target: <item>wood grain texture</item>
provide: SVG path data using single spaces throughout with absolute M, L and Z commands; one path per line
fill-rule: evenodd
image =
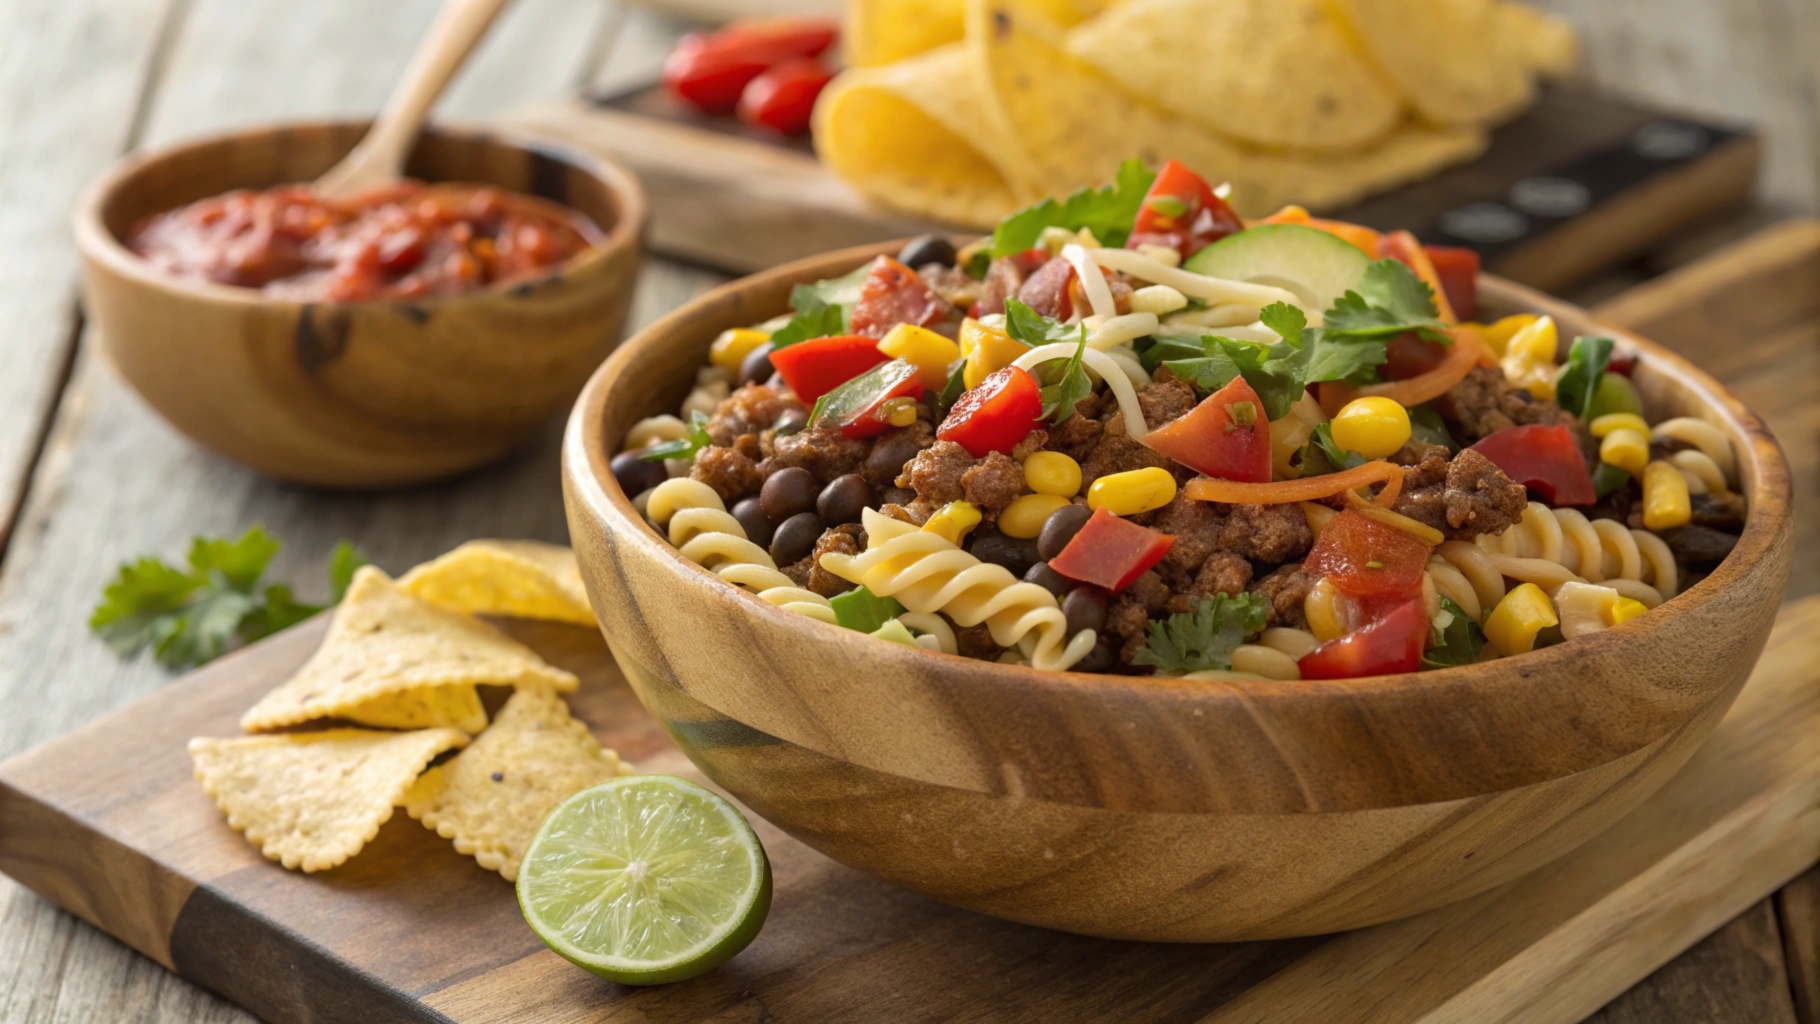
M 1587 1019 L 1588 1024 L 1659 1024 L 1663 1022 L 1749 1022 L 1753 1024 L 1796 1024 L 1774 911 L 1769 900 L 1761 901 L 1700 942 L 1659 972 L 1651 985 L 1634 988 Z
M 1800 1024 L 1820 1024 L 1820 866 L 1805 873 L 1777 893 L 1775 902 L 1783 943 L 1785 965 L 1792 993 L 1796 1018 Z

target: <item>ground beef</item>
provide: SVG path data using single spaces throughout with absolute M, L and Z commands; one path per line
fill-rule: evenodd
M 732 447 L 756 463 L 764 457 L 759 435 L 750 433 L 740 435 L 735 441 Z
M 1265 563 L 1278 563 L 1301 557 L 1312 546 L 1313 538 L 1305 517 L 1298 505 L 1292 503 L 1271 505 L 1237 504 L 1229 506 L 1221 539 L 1222 549 Z
M 911 510 L 915 507 L 914 502 L 910 502 L 910 507 L 893 502 L 882 505 L 879 509 L 880 514 L 892 519 L 912 525 L 920 528 L 927 519 L 926 508 L 921 519 Z
M 1046 450 L 1061 452 L 1080 462 L 1086 462 L 1103 434 L 1103 426 L 1097 417 L 1097 403 L 1085 400 L 1077 404 L 1075 414 L 1049 429 L 1045 445 Z
M 987 522 L 995 522 L 998 516 L 1014 499 L 1028 492 L 1022 467 L 1015 459 L 995 451 L 990 453 L 962 475 L 961 482 L 965 499 L 979 509 Z
M 800 467 L 808 470 L 825 484 L 844 474 L 858 471 L 873 448 L 870 440 L 845 437 L 837 430 L 815 428 L 794 434 L 774 439 L 774 454 L 761 463 L 760 468 L 766 477 L 781 468 Z
M 1177 590 L 1168 600 L 1165 610 L 1173 614 L 1193 611 L 1200 601 L 1218 594 L 1237 595 L 1243 592 L 1252 579 L 1253 570 L 1249 560 L 1231 552 L 1220 551 L 1212 554 L 1205 561 L 1191 583 L 1185 588 Z
M 917 502 L 936 508 L 962 498 L 965 494 L 962 479 L 973 466 L 975 461 L 960 444 L 949 441 L 937 441 L 913 458 L 896 480 L 896 486 L 912 489 L 917 493 Z
M 1174 470 L 1170 460 L 1121 432 L 1115 434 L 1109 433 L 1101 438 L 1082 463 L 1082 492 L 1101 476 L 1154 466 Z
M 1499 534 L 1520 520 L 1528 504 L 1527 489 L 1513 481 L 1485 456 L 1473 449 L 1462 449 L 1449 464 L 1445 484 L 1446 522 L 1450 536 L 1456 539 L 1470 539 L 1481 534 Z
M 715 445 L 732 446 L 741 435 L 758 433 L 773 426 L 785 410 L 803 407 L 786 386 L 751 383 L 740 388 L 719 403 L 705 428 Z
M 983 284 L 961 270 L 941 263 L 930 263 L 918 269 L 918 275 L 928 287 L 949 304 L 963 310 L 970 308 L 979 299 Z
M 1208 502 L 1191 499 L 1179 493 L 1172 501 L 1161 509 L 1151 525 L 1151 529 L 1175 537 L 1173 546 L 1158 566 L 1167 579 L 1180 586 L 1186 586 L 1210 555 L 1220 550 L 1220 544 L 1225 525 L 1224 517 Z
M 888 432 L 879 436 L 865 460 L 861 472 L 869 484 L 876 489 L 888 488 L 915 456 L 935 442 L 934 428 L 928 421 L 919 419 L 910 426 Z
M 1445 464 L 1450 457 L 1448 449 L 1444 446 L 1412 441 L 1388 458 L 1392 463 L 1404 467 L 1420 467 L 1426 469 L 1429 476 L 1419 479 L 1406 472 L 1404 485 L 1406 489 L 1437 482 L 1444 478 Z M 1440 465 L 1440 472 L 1434 471 L 1437 461 Z
M 1135 655 L 1147 646 L 1147 629 L 1149 621 L 1149 614 L 1144 605 L 1127 593 L 1120 595 L 1114 599 L 1108 610 L 1105 629 L 1108 643 L 1118 651 L 1120 665 L 1132 666 Z
M 1304 604 L 1308 594 L 1319 578 L 1303 570 L 1300 562 L 1279 567 L 1250 586 L 1249 591 L 1263 595 L 1268 602 L 1266 625 L 1305 628 L 1307 623 Z
M 1049 435 L 1047 431 L 1041 428 L 1033 429 L 1021 442 L 1014 446 L 1010 454 L 1012 458 L 1021 463 L 1034 453 L 1044 450 L 1047 444 Z
M 862 550 L 864 531 L 859 524 L 849 523 L 826 530 L 816 542 L 811 558 L 812 568 L 807 581 L 807 588 L 824 597 L 832 597 L 854 588 L 854 584 L 824 569 L 821 564 L 822 557 L 830 552 L 856 556 Z
M 1153 429 L 1185 414 L 1197 405 L 1196 395 L 1191 385 L 1172 379 L 1167 381 L 1153 384 L 1138 393 L 1138 402 L 1148 426 Z
M 689 474 L 690 478 L 707 484 L 729 505 L 746 496 L 756 493 L 763 484 L 764 476 L 752 459 L 734 448 L 710 446 L 699 450 Z
M 1444 529 L 1446 524 L 1446 503 L 1445 484 L 1449 462 L 1448 449 L 1437 445 L 1410 444 L 1391 457 L 1391 462 L 1405 467 L 1403 483 L 1395 505 L 1395 511 L 1437 529 Z
M 1537 398 L 1525 390 L 1511 386 L 1500 369 L 1475 366 L 1460 382 L 1436 400 L 1435 407 L 1443 418 L 1456 425 L 1455 436 L 1462 444 L 1471 444 L 1499 430 L 1519 425 L 1536 424 L 1564 424 L 1573 430 L 1583 449 L 1589 448 L 1592 440 L 1584 425 L 1550 399 Z
M 791 565 L 780 567 L 780 571 L 798 587 L 806 589 L 816 568 L 813 555 L 809 555 Z
M 983 622 L 973 626 L 955 629 L 955 635 L 958 652 L 961 656 L 983 660 L 996 660 L 1004 649 L 992 638 L 989 627 Z
M 981 284 L 978 299 L 978 315 L 1004 314 L 1006 306 L 1006 300 L 1017 295 L 1023 284 L 1026 276 L 1019 263 L 1010 257 L 1002 257 L 992 261 Z

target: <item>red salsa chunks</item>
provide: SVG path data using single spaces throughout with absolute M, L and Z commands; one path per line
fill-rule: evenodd
M 262 290 L 276 297 L 340 302 L 458 295 L 536 274 L 583 252 L 599 238 L 599 230 L 580 212 L 495 188 L 408 181 L 349 201 L 317 197 L 307 185 L 288 185 L 262 191 L 237 190 L 147 218 L 131 232 L 127 244 L 135 253 L 166 272 L 189 279 Z

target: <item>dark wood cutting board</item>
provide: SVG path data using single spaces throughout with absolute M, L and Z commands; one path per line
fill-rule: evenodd
M 348 865 L 315 876 L 283 871 L 231 830 L 193 778 L 184 743 L 194 735 L 234 736 L 238 714 L 307 658 L 327 625 L 323 616 L 181 679 L 152 697 L 0 766 L 0 869 L 164 965 L 273 1022 L 352 1022 L 865 1021 L 1399 1021 L 1423 1016 L 1474 1021 L 1576 1021 L 1820 858 L 1820 694 L 1812 667 L 1820 653 L 1820 598 L 1787 607 L 1756 674 L 1712 739 L 1660 794 L 1579 851 L 1519 882 L 1427 915 L 1342 935 L 1239 945 L 1160 945 L 1092 939 L 1011 924 L 946 907 L 832 863 L 760 820 L 753 821 L 774 863 L 777 893 L 768 926 L 749 949 L 720 970 L 676 986 L 636 990 L 593 978 L 545 950 L 521 920 L 511 886 L 399 812 Z M 646 770 L 696 775 L 639 706 L 595 632 L 570 626 L 506 621 L 512 633 L 584 679 L 571 704 L 603 740 Z
M 1542 289 L 1557 290 L 1636 254 L 1749 197 L 1759 161 L 1758 140 L 1745 128 L 1700 122 L 1566 89 L 1546 89 L 1534 109 L 1494 131 L 1490 147 L 1480 158 L 1332 214 L 1383 229 L 1408 228 L 1428 242 L 1477 248 L 1489 270 Z M 662 254 L 744 273 L 828 250 L 947 228 L 872 206 L 818 165 L 809 144 L 695 113 L 653 85 L 614 95 L 564 101 L 519 112 L 514 124 L 607 154 L 638 174 L 651 199 L 653 247 Z

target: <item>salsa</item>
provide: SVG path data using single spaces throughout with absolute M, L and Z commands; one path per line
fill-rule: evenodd
M 263 191 L 237 190 L 147 218 L 133 229 L 127 242 L 132 251 L 164 271 L 183 278 L 257 289 L 280 298 L 341 301 L 457 295 L 536 274 L 589 248 L 601 236 L 598 228 L 578 211 L 495 188 L 464 185 L 432 185 L 410 180 L 351 200 L 324 199 L 305 185 L 285 185 Z

